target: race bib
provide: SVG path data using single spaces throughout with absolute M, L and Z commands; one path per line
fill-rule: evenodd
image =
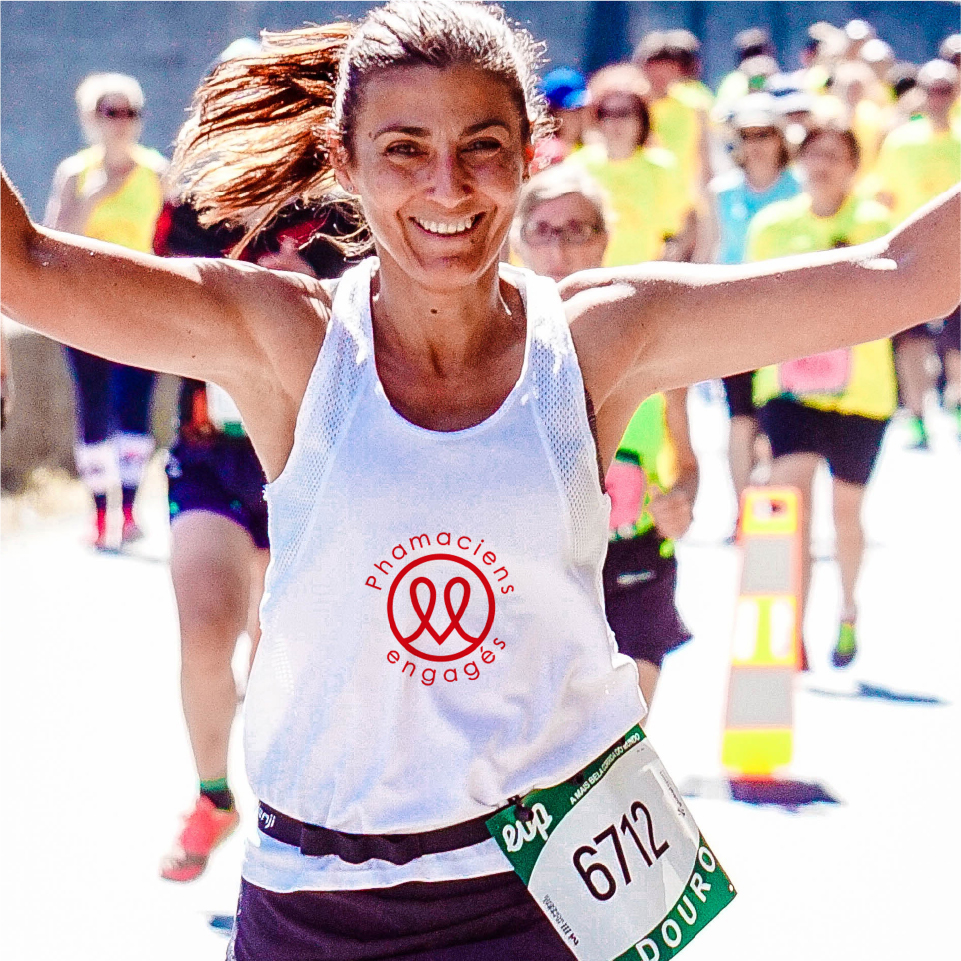
M 795 395 L 821 393 L 841 395 L 849 385 L 851 374 L 851 351 L 847 349 L 840 349 L 781 363 L 778 367 L 781 390 Z
M 523 812 L 516 806 L 502 810 L 487 821 L 488 829 L 559 934 L 579 961 L 662 961 L 679 953 L 737 894 L 701 834 L 681 796 L 640 727 L 635 725 L 619 743 L 589 764 L 579 777 L 552 788 L 532 792 L 522 799 Z

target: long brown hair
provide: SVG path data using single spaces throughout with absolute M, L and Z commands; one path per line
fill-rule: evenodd
M 518 108 L 525 140 L 530 144 L 550 128 L 545 105 L 536 87 L 535 69 L 541 58 L 541 46 L 525 31 L 510 24 L 500 8 L 481 3 L 446 0 L 394 0 L 374 10 L 356 25 L 344 22 L 263 35 L 261 55 L 226 61 L 205 80 L 195 95 L 192 114 L 179 135 L 173 165 L 180 194 L 200 211 L 203 222 L 240 224 L 248 230 L 238 249 L 265 227 L 282 208 L 296 200 L 312 205 L 336 191 L 327 138 L 332 135 L 352 157 L 354 129 L 364 83 L 373 73 L 393 67 L 427 65 L 442 69 L 457 66 L 473 66 L 505 82 Z

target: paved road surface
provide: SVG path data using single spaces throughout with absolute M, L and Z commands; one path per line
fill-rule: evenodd
M 836 961 L 958 957 L 952 927 L 955 870 L 961 668 L 959 613 L 961 586 L 961 448 L 940 419 L 931 453 L 906 452 L 900 427 L 891 430 L 865 512 L 870 546 L 861 584 L 863 653 L 847 674 L 827 667 L 838 600 L 836 572 L 829 559 L 817 565 L 809 638 L 814 671 L 798 682 L 795 777 L 822 783 L 844 803 L 812 806 L 797 814 L 704 796 L 690 802 L 703 830 L 739 888 L 740 897 L 685 953 L 688 961 Z M 164 504 L 157 488 L 144 507 L 149 536 L 140 559 L 94 554 L 80 546 L 86 520 L 74 514 L 54 520 L 25 516 L 5 530 L 2 547 L 3 654 L 0 695 L 2 715 L 2 895 L 0 947 L 8 959 L 100 961 L 214 961 L 224 955 L 225 939 L 208 927 L 208 916 L 233 911 L 243 840 L 232 838 L 200 881 L 182 888 L 159 880 L 156 866 L 195 790 L 178 698 L 176 621 L 167 570 Z M 718 779 L 720 738 L 731 621 L 738 574 L 736 549 L 724 545 L 734 508 L 723 471 L 724 416 L 700 398 L 693 406 L 704 480 L 695 526 L 682 547 L 680 599 L 696 639 L 668 660 L 653 711 L 645 725 L 677 782 Z M 253 810 L 235 744 L 233 776 L 248 823 Z M 859 682 L 900 697 L 924 696 L 938 703 L 857 696 Z M 819 514 L 817 552 L 828 558 L 832 546 L 823 508 Z

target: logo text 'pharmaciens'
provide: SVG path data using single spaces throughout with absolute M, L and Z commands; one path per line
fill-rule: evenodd
M 391 560 L 381 560 L 373 565 L 375 572 L 364 583 L 373 590 L 386 593 L 385 602 L 387 624 L 394 639 L 408 656 L 401 668 L 403 675 L 413 678 L 420 669 L 420 683 L 432 686 L 441 670 L 443 681 L 450 683 L 465 678 L 475 681 L 480 675 L 479 664 L 492 664 L 497 657 L 493 647 L 505 648 L 505 642 L 493 634 L 498 596 L 514 592 L 507 567 L 498 563 L 496 553 L 484 547 L 484 538 L 475 542 L 470 536 L 440 532 L 433 538 L 427 534 L 420 534 L 394 546 L 390 552 Z M 399 663 L 403 655 L 396 648 L 387 653 L 388 663 Z M 433 664 L 449 664 L 446 668 L 423 667 L 423 661 Z

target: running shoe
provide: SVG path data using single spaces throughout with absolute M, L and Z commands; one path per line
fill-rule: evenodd
M 108 546 L 107 533 L 107 512 L 98 510 L 95 515 L 94 528 L 89 544 L 95 549 L 100 551 L 107 550 Z
M 133 518 L 125 518 L 123 522 L 121 533 L 121 544 L 131 544 L 143 539 L 144 535 L 142 531 Z
M 123 520 L 121 534 L 121 544 L 129 544 L 140 540 L 145 536 L 137 524 L 134 518 L 132 508 L 125 505 L 123 509 Z
M 910 435 L 909 440 L 906 446 L 908 450 L 914 450 L 925 451 L 930 449 L 928 434 L 923 419 L 916 417 L 912 417 L 908 423 Z
M 857 653 L 857 642 L 854 622 L 843 621 L 840 625 L 838 639 L 831 656 L 832 665 L 837 668 L 847 667 L 853 660 Z
M 201 795 L 192 811 L 185 819 L 183 828 L 172 849 L 164 859 L 161 866 L 161 876 L 166 879 L 179 882 L 189 882 L 199 877 L 205 869 L 212 851 L 232 833 L 239 823 L 239 814 L 236 808 L 225 810 L 218 809 L 209 798 Z

